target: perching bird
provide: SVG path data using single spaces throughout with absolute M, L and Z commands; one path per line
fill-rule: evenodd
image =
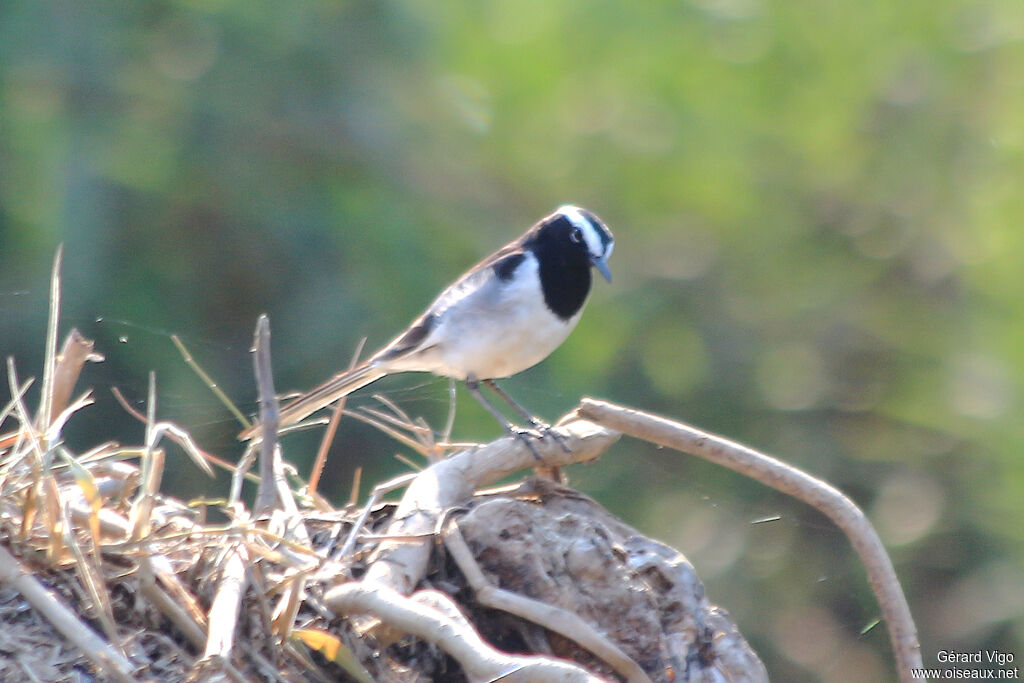
M 286 405 L 279 413 L 279 427 L 289 426 L 377 379 L 399 372 L 423 371 L 464 381 L 469 390 L 510 432 L 525 438 L 479 391 L 478 382 L 484 382 L 536 428 L 547 429 L 543 423 L 522 408 L 492 382 L 532 367 L 556 349 L 577 324 L 591 287 L 591 266 L 610 282 L 611 276 L 607 261 L 614 247 L 613 235 L 597 216 L 579 207 L 566 205 L 539 221 L 522 236 L 481 261 L 443 291 L 431 305 L 403 333 L 356 368 L 341 373 Z M 259 424 L 238 435 L 245 441 L 259 434 Z

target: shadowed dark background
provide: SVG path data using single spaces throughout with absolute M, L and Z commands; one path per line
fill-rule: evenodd
M 108 359 L 85 370 L 98 399 L 68 426 L 70 444 L 80 450 L 110 438 L 138 443 L 142 429 L 117 407 L 108 389 L 117 385 L 134 401 L 145 397 L 147 371 L 157 370 L 160 416 L 183 424 L 209 450 L 236 459 L 238 425 L 181 360 L 169 338 L 175 332 L 246 413 L 256 411 L 249 347 L 256 315 L 270 314 L 278 390 L 306 389 L 345 366 L 361 336 L 374 348 L 402 329 L 454 276 L 562 203 L 576 202 L 598 213 L 616 233 L 612 286 L 599 280 L 579 328 L 548 361 L 505 384 L 528 407 L 554 420 L 587 394 L 667 414 L 770 452 L 828 479 L 866 508 L 891 550 L 921 631 L 926 664 L 941 650 L 997 649 L 1024 657 L 1024 467 L 1021 463 L 1024 311 L 1020 262 L 1024 259 L 1024 6 L 1015 0 L 869 0 L 859 3 L 728 0 L 635 3 L 487 0 L 480 2 L 9 2 L 0 5 L 0 351 L 15 358 L 21 376 L 40 375 L 49 265 L 57 243 L 65 243 L 63 330 L 78 326 Z M 892 679 L 889 646 L 878 612 L 852 550 L 823 517 L 752 482 L 684 456 L 625 441 L 597 465 L 569 471 L 574 483 L 638 528 L 679 548 L 696 564 L 712 598 L 730 611 L 778 681 L 868 681 Z M 345 421 L 321 490 L 344 502 L 356 465 L 370 483 L 405 469 L 389 456 L 403 448 L 361 424 Z M 447 411 L 447 383 L 424 375 L 382 380 L 375 388 L 440 429 Z M 226 482 L 210 483 L 172 446 L 165 486 L 183 496 L 221 495 Z M 493 439 L 498 427 L 470 398 L 460 394 L 456 438 Z M 289 438 L 285 455 L 307 474 L 317 436 Z M 373 405 L 366 389 L 351 404 Z

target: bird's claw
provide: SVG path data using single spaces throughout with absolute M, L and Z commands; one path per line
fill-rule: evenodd
M 538 419 L 534 418 L 531 423 L 535 431 L 539 434 L 541 438 L 545 438 L 549 436 L 558 444 L 565 453 L 570 453 L 571 451 L 564 436 L 555 431 L 552 426 Z
M 564 437 L 553 429 L 551 426 L 539 420 L 531 420 L 531 424 L 532 428 L 525 428 L 510 424 L 506 425 L 506 429 L 508 433 L 523 442 L 531 452 L 537 460 L 542 460 L 541 456 L 532 442 L 531 439 L 541 440 L 550 437 L 558 444 L 565 453 L 570 453 L 571 449 L 568 446 Z
M 543 439 L 543 434 L 537 431 L 520 427 L 512 424 L 508 424 L 505 429 L 510 435 L 519 440 L 526 446 L 538 461 L 543 461 L 531 439 Z

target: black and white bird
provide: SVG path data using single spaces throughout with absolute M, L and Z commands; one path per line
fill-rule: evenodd
M 478 263 L 447 288 L 404 332 L 354 369 L 339 374 L 280 409 L 279 428 L 289 426 L 345 396 L 389 374 L 414 371 L 433 373 L 465 382 L 470 392 L 511 432 L 521 436 L 527 432 L 512 425 L 479 391 L 478 383 L 484 382 L 537 429 L 546 429 L 546 425 L 523 409 L 493 382 L 513 375 L 540 363 L 562 343 L 577 324 L 590 291 L 592 266 L 610 283 L 611 275 L 607 262 L 614 246 L 613 235 L 596 215 L 577 206 L 565 205 L 530 228 L 525 234 Z M 259 424 L 239 434 L 245 441 L 259 434 Z

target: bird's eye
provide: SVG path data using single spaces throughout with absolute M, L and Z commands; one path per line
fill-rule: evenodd
M 583 239 L 582 232 L 579 228 L 574 228 L 570 234 L 570 238 L 572 242 L 576 243 L 580 243 Z

